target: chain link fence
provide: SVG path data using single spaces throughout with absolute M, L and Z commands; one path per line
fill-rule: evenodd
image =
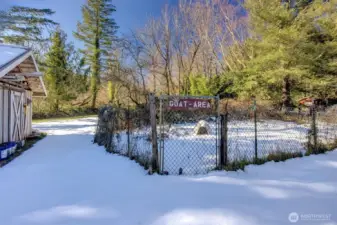
M 319 153 L 325 150 L 326 149 L 330 149 L 337 148 L 337 105 L 330 107 L 327 110 L 323 111 L 317 111 L 316 115 L 315 116 L 315 120 L 317 140 L 317 147 L 313 146 L 315 150 Z
M 228 121 L 225 121 L 228 131 L 227 160 L 224 164 L 229 165 L 233 164 L 235 165 L 240 164 L 261 163 L 265 161 L 275 160 L 277 161 L 283 158 L 289 158 L 305 154 L 305 150 L 307 141 L 307 129 L 304 127 L 294 122 L 286 121 L 278 116 L 279 115 L 272 110 L 260 111 L 258 107 L 249 107 L 238 109 L 233 108 L 227 111 L 228 115 L 227 114 Z
M 301 157 L 306 155 L 323 153 L 330 150 L 337 148 L 337 112 L 324 111 L 320 111 L 315 108 L 301 113 L 295 111 L 283 112 L 278 111 L 272 108 L 260 107 L 253 102 L 239 107 L 232 106 L 228 103 L 222 112 L 225 116 L 222 117 L 222 128 L 225 134 L 222 139 L 226 143 L 224 147 L 220 152 L 224 152 L 224 158 L 222 166 L 230 170 L 242 169 L 245 165 L 252 164 L 261 164 L 267 161 L 283 161 L 290 158 Z
M 151 163 L 151 154 L 152 148 L 150 135 L 151 131 L 149 113 L 148 107 L 146 106 L 135 108 L 116 108 L 111 106 L 107 106 L 100 109 L 98 117 L 98 121 L 96 133 L 93 141 L 98 144 L 106 147 L 107 152 L 118 154 L 129 157 L 130 159 L 135 160 L 146 169 L 148 169 Z
M 203 174 L 215 169 L 238 170 L 249 164 L 260 164 L 270 161 L 283 161 L 290 158 L 301 157 L 305 155 L 324 153 L 337 147 L 337 106 L 324 110 L 313 108 L 307 110 L 282 112 L 262 105 L 258 105 L 255 101 L 243 103 L 236 101 L 223 101 L 221 104 L 217 97 L 173 96 L 161 96 L 157 98 L 153 97 L 147 106 L 128 108 L 116 108 L 109 106 L 102 108 L 99 112 L 99 118 L 95 140 L 99 145 L 104 145 L 108 152 L 123 155 L 135 160 L 151 171 L 163 174 L 184 175 L 190 175 Z
M 219 138 L 219 122 L 218 99 L 215 97 L 187 97 L 161 96 L 160 98 L 159 119 L 159 142 L 160 170 L 165 173 L 174 174 L 203 174 L 215 169 L 217 166 Z

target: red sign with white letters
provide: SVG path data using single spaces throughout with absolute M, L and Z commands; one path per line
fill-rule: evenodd
M 169 99 L 168 104 L 168 109 L 173 110 L 189 110 L 193 109 L 210 110 L 212 109 L 211 102 L 211 100 L 209 99 L 190 99 L 192 98 L 184 99 L 175 99 L 171 98 L 173 99 Z

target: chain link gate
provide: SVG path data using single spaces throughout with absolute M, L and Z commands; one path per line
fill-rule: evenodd
M 219 97 L 199 96 L 169 96 L 163 95 L 158 99 L 160 100 L 159 111 L 159 159 L 160 171 L 165 174 L 179 175 L 184 174 L 188 175 L 203 174 L 215 169 L 218 165 L 219 160 L 220 130 L 219 101 Z

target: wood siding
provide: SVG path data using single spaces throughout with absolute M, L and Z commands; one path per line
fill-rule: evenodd
M 24 139 L 32 133 L 32 91 L 27 91 L 19 92 L 21 91 L 12 90 L 11 87 L 0 84 L 0 143 L 12 141 L 19 141 Z
M 29 136 L 32 132 L 32 116 L 33 112 L 32 107 L 32 92 L 30 91 L 26 91 L 26 99 L 25 97 L 26 107 L 27 105 L 25 112 L 25 136 Z

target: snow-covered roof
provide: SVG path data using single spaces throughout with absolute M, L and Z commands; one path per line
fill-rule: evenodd
M 30 49 L 22 47 L 17 46 L 0 44 L 0 70 L 2 70 L 3 69 L 14 61 L 30 51 Z
M 46 96 L 46 89 L 43 82 L 42 77 L 42 73 L 40 73 L 38 67 L 36 63 L 31 49 L 25 47 L 12 45 L 0 44 L 0 80 L 4 81 L 9 80 L 13 82 L 13 78 L 19 81 L 25 80 L 26 84 L 26 88 L 33 91 L 33 96 Z

